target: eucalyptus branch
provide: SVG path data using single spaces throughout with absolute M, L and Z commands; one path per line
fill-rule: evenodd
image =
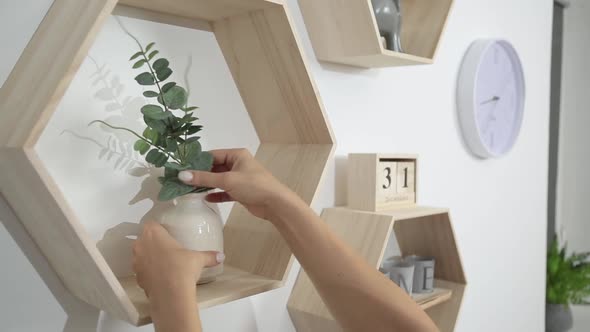
M 125 30 L 128 35 L 135 41 L 138 46 L 139 47 L 144 59 L 146 62 L 150 71 L 150 72 L 154 78 L 154 80 L 162 98 L 162 103 L 166 111 L 169 111 L 167 106 L 164 100 L 163 93 L 163 92 L 159 83 L 160 83 L 156 76 L 150 63 L 147 57 L 142 45 L 138 39 L 132 34 L 129 31 Z
M 150 146 L 159 150 L 165 154 L 170 158 L 180 163 L 181 163 L 181 161 L 162 148 L 155 145 L 134 131 L 127 128 L 114 126 L 107 123 L 107 122 L 100 120 L 95 120 L 91 122 L 90 122 L 88 126 L 90 126 L 96 123 L 100 123 L 109 127 L 116 130 L 121 130 L 126 131 L 132 134 L 145 142 L 150 145 Z

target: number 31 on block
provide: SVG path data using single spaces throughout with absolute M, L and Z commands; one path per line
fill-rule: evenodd
M 349 184 L 348 191 L 349 207 L 362 210 L 377 211 L 412 205 L 416 204 L 416 183 L 417 157 L 413 155 L 362 154 L 350 154 L 349 159 Z

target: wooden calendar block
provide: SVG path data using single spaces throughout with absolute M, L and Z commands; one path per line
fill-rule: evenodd
M 416 193 L 417 159 L 416 155 L 370 154 L 349 154 L 348 177 L 348 204 L 350 208 L 368 211 L 379 211 L 415 205 L 416 201 Z

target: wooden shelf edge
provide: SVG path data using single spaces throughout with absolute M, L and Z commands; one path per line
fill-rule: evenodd
M 279 288 L 285 284 L 282 281 L 270 279 L 249 273 L 245 271 L 226 265 L 223 274 L 215 281 L 211 283 L 197 286 L 199 308 L 203 309 L 223 304 Z M 149 302 L 144 292 L 138 285 L 135 277 L 127 277 L 118 279 L 137 310 L 139 314 L 139 319 L 134 325 L 141 326 L 152 323 L 149 311 Z
M 345 206 L 330 208 L 327 209 L 346 210 L 363 214 L 382 215 L 391 216 L 395 220 L 404 220 L 417 218 L 449 213 L 449 209 L 445 208 L 432 207 L 426 206 L 415 205 L 411 206 L 401 207 L 396 209 L 380 211 L 368 211 L 352 209 Z
M 453 295 L 452 290 L 444 288 L 435 288 L 432 293 L 420 294 L 415 294 L 411 296 L 420 306 L 424 310 L 428 309 L 445 302 L 451 299 Z

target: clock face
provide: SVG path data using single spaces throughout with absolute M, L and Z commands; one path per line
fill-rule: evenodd
M 525 92 L 522 66 L 517 54 L 513 47 L 507 41 L 479 41 L 472 46 L 466 57 L 460 78 L 458 96 L 461 122 L 467 142 L 475 154 L 484 158 L 501 156 L 509 151 L 515 143 L 520 130 L 523 116 Z

